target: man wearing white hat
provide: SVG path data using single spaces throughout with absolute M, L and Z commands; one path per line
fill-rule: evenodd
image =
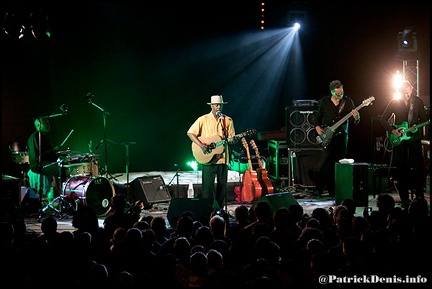
M 223 105 L 228 103 L 223 101 L 222 95 L 212 95 L 209 104 L 211 108 L 210 112 L 197 118 L 186 133 L 192 142 L 192 150 L 197 161 L 202 164 L 202 196 L 200 191 L 196 197 L 208 198 L 213 199 L 218 203 L 218 208 L 222 208 L 226 200 L 228 169 L 229 159 L 228 144 L 236 142 L 234 124 L 232 118 L 222 114 Z M 216 179 L 216 188 L 214 186 Z

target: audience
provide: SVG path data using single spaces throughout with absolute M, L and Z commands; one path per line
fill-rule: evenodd
M 273 212 L 267 202 L 259 202 L 248 211 L 245 205 L 239 206 L 228 224 L 224 218 L 212 212 L 208 224 L 201 223 L 188 211 L 178 217 L 175 228 L 170 228 L 166 219 L 160 216 L 143 216 L 138 220 L 121 217 L 114 219 L 116 209 L 105 219 L 105 228 L 100 226 L 96 215 L 90 207 L 83 206 L 78 208 L 73 217 L 74 232 L 57 232 L 57 219 L 48 216 L 41 223 L 42 233 L 38 235 L 26 235 L 24 241 L 21 233 L 16 235 L 14 223 L 6 221 L 1 222 L 1 277 L 3 281 L 25 286 L 38 286 L 58 288 L 60 281 L 63 287 L 77 289 L 101 287 L 107 289 L 114 288 L 154 288 L 165 287 L 178 289 L 193 288 L 221 288 L 232 286 L 242 289 L 270 287 L 279 289 L 305 287 L 319 287 L 319 276 L 323 274 L 333 274 L 340 277 L 351 276 L 376 275 L 380 277 L 405 276 L 431 277 L 426 265 L 430 260 L 430 214 L 428 204 L 424 199 L 415 199 L 407 209 L 395 207 L 393 198 L 387 194 L 380 194 L 377 198 L 378 210 L 355 215 L 352 201 L 347 200 L 328 209 L 316 208 L 308 216 L 297 204 L 279 208 Z M 123 201 L 119 199 L 120 204 L 113 206 L 124 212 Z M 20 270 L 21 264 L 25 264 L 29 270 Z M 68 269 L 63 266 L 66 262 Z

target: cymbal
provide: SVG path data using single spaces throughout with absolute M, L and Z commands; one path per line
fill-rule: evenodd
M 91 153 L 93 154 L 81 154 L 73 155 L 69 155 L 69 158 L 70 160 L 85 159 L 91 158 L 99 156 L 99 154 L 95 154 Z
M 72 167 L 79 166 L 84 166 L 88 164 L 89 163 L 74 163 L 70 164 L 66 164 L 62 166 L 66 168 Z
M 55 153 L 59 155 L 64 155 L 64 156 L 68 155 L 72 153 L 79 153 L 79 151 L 66 150 L 62 151 L 59 151 Z
M 95 154 L 91 153 L 93 154 L 89 154 L 86 156 L 91 157 L 96 157 L 101 155 L 99 154 Z

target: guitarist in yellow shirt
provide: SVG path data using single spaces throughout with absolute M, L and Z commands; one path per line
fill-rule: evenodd
M 425 181 L 424 162 L 422 152 L 422 146 L 421 142 L 423 129 L 419 128 L 428 124 L 428 118 L 423 101 L 420 97 L 413 95 L 413 88 L 410 82 L 406 80 L 402 83 L 400 90 L 401 98 L 399 99 L 395 98 L 391 100 L 380 118 L 380 122 L 389 135 L 390 143 L 389 143 L 392 154 L 390 166 L 396 168 L 394 176 L 395 184 L 399 194 L 403 207 L 407 209 L 411 202 L 409 196 L 409 190 L 414 190 L 416 198 L 424 198 L 424 192 Z
M 231 117 L 222 114 L 223 105 L 228 103 L 224 101 L 222 95 L 213 95 L 209 103 L 211 110 L 210 112 L 197 118 L 188 130 L 187 134 L 194 146 L 201 150 L 203 158 L 198 160 L 202 165 L 202 196 L 199 191 L 197 197 L 215 199 L 219 205 L 219 208 L 223 208 L 226 198 L 227 188 L 228 168 L 229 160 L 228 145 L 239 141 L 235 136 L 235 132 L 234 123 Z M 212 144 L 218 141 L 218 146 Z M 216 189 L 215 186 L 215 178 L 216 180 Z

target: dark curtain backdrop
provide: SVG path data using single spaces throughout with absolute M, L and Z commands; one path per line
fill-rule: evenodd
M 212 94 L 222 94 L 228 103 L 223 111 L 234 118 L 238 133 L 253 127 L 259 131 L 278 131 L 285 127 L 285 108 L 295 99 L 318 99 L 328 93 L 328 82 L 339 78 L 345 85 L 346 94 L 353 98 L 357 104 L 372 95 L 377 98 L 373 106 L 362 110 L 362 124 L 352 130 L 352 157 L 357 161 L 370 162 L 371 118 L 382 112 L 390 97 L 390 76 L 401 67 L 401 61 L 395 60 L 398 32 L 411 25 L 416 27 L 421 57 L 419 78 L 422 99 L 429 105 L 430 84 L 429 47 L 429 9 L 418 5 L 387 8 L 383 5 L 371 10 L 366 4 L 355 8 L 327 5 L 296 7 L 284 1 L 268 1 L 268 30 L 280 28 L 288 12 L 303 9 L 307 12 L 306 25 L 300 33 L 304 78 L 289 59 L 284 65 L 283 74 L 276 77 L 268 72 L 274 67 L 244 62 L 250 55 L 259 54 L 260 46 L 253 43 L 246 45 L 242 42 L 252 35 L 260 33 L 258 22 L 260 18 L 258 1 L 240 1 L 234 5 L 227 1 L 205 1 L 198 6 L 167 1 L 151 5 L 115 2 L 40 6 L 20 6 L 9 3 L 2 8 L 2 12 L 13 11 L 24 16 L 33 11 L 45 11 L 49 16 L 50 39 L 36 40 L 28 35 L 22 40 L 12 40 L 2 33 L 2 169 L 4 173 L 15 174 L 14 164 L 10 160 L 10 142 L 25 142 L 33 130 L 33 118 L 54 114 L 63 103 L 71 107 L 68 113 L 51 119 L 53 140 L 60 144 L 73 128 L 74 131 L 64 146 L 80 153 L 92 152 L 100 155 L 98 164 L 103 165 L 107 162 L 109 173 L 125 172 L 127 146 L 130 154 L 129 171 L 176 170 L 174 163 L 183 166 L 192 156 L 186 131 L 196 117 L 209 111 L 208 102 Z M 104 138 L 104 131 L 108 140 L 107 154 L 103 143 L 96 151 L 95 146 Z M 86 101 L 86 93 L 92 93 L 94 106 Z M 262 89 L 263 82 L 269 91 Z

